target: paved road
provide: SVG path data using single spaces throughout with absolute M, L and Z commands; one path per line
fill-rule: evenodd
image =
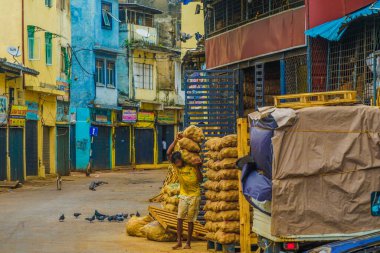
M 64 179 L 62 191 L 57 191 L 52 180 L 35 181 L 13 191 L 0 193 L 0 252 L 9 253 L 69 253 L 73 252 L 88 253 L 106 252 L 119 253 L 151 253 L 172 252 L 171 247 L 173 243 L 160 243 L 148 241 L 144 238 L 135 238 L 126 236 L 124 223 L 95 222 L 91 224 L 83 219 L 91 215 L 95 209 L 107 214 L 112 214 L 124 212 L 131 213 L 138 211 L 142 214 L 147 214 L 148 199 L 157 193 L 165 177 L 166 170 L 159 171 L 138 171 L 99 173 L 93 175 L 89 179 L 78 173 Z M 101 186 L 95 191 L 91 191 L 87 188 L 92 180 L 104 180 L 110 184 Z M 186 252 L 207 252 L 204 242 L 194 243 L 193 250 L 180 250 Z M 67 217 L 63 223 L 58 222 L 58 218 L 62 212 Z M 72 215 L 75 212 L 80 212 L 84 215 L 76 220 Z

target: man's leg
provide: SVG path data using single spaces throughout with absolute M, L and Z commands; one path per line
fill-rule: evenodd
M 174 247 L 173 245 L 173 249 L 178 249 L 182 247 L 182 237 L 183 223 L 183 219 L 178 219 L 177 222 L 177 243 Z
M 193 235 L 194 222 L 188 222 L 188 235 L 186 245 L 184 248 L 185 249 L 191 249 L 192 233 Z

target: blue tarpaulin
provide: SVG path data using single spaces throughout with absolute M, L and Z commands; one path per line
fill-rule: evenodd
M 364 17 L 375 15 L 380 13 L 380 0 L 366 7 L 336 20 L 330 21 L 323 24 L 315 27 L 304 32 L 306 35 L 315 38 L 320 37 L 326 39 L 330 41 L 339 41 L 342 37 L 348 28 L 349 24 L 358 19 Z
M 183 0 L 183 2 L 185 5 L 193 1 L 191 0 Z

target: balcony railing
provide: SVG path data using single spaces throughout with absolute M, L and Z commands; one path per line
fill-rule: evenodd
M 143 42 L 147 44 L 155 45 L 159 44 L 158 43 L 157 29 L 153 27 L 150 27 L 132 24 L 126 23 L 121 23 L 119 28 L 120 32 L 128 32 L 128 40 L 131 42 Z

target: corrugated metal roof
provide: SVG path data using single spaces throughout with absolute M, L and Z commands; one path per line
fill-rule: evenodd
M 34 75 L 35 76 L 39 75 L 39 72 L 33 69 L 26 67 L 23 66 L 19 64 L 13 63 L 8 62 L 6 58 L 0 58 L 0 68 L 13 72 L 22 72 L 26 74 Z
M 319 37 L 326 39 L 330 41 L 338 41 L 340 40 L 351 23 L 362 17 L 372 16 L 380 13 L 380 1 L 377 1 L 372 4 L 364 8 L 343 17 L 335 20 L 330 21 L 315 27 L 306 31 L 305 30 L 305 34 L 309 36 L 314 38 Z

